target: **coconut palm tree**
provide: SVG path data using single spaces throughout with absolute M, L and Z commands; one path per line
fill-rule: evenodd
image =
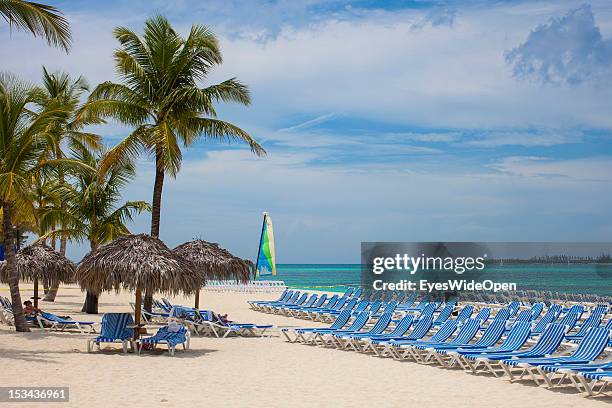
M 62 48 L 67 52 L 70 47 L 71 34 L 68 22 L 62 14 L 57 8 L 43 4 L 21 0 L 0 0 L 0 15 L 10 26 L 30 31 L 35 37 L 40 36 L 44 37 L 50 45 Z
M 90 117 L 88 121 L 84 121 L 76 115 L 82 95 L 90 89 L 86 80 L 81 76 L 74 78 L 63 72 L 50 73 L 43 66 L 43 85 L 38 89 L 36 103 L 42 108 L 50 104 L 61 104 L 70 114 L 64 121 L 55 123 L 49 131 L 54 135 L 54 143 L 48 151 L 49 158 L 62 159 L 66 157 L 65 149 L 75 149 L 79 150 L 86 149 L 96 151 L 101 148 L 100 136 L 82 130 L 87 125 L 102 123 L 98 118 Z M 39 175 L 39 180 L 44 186 L 48 178 L 60 185 L 64 184 L 65 176 L 60 168 L 53 175 L 43 174 Z M 51 287 L 44 300 L 54 302 L 58 290 L 58 286 Z M 60 245 L 59 252 L 65 256 L 67 244 L 67 237 L 59 236 Z M 57 200 L 56 205 L 63 206 L 63 201 Z
M 206 26 L 193 25 L 186 39 L 175 31 L 165 17 L 157 16 L 146 20 L 142 38 L 126 27 L 117 27 L 113 33 L 121 45 L 115 53 L 116 68 L 122 83 L 104 82 L 92 92 L 82 114 L 87 115 L 111 117 L 136 129 L 108 153 L 102 167 L 112 166 L 112 163 L 122 163 L 143 149 L 153 156 L 155 161 L 155 177 L 152 203 L 151 236 L 159 237 L 162 192 L 165 174 L 169 173 L 174 178 L 179 171 L 182 159 L 181 146 L 188 147 L 201 137 L 222 141 L 245 141 L 256 155 L 262 155 L 266 152 L 249 134 L 237 126 L 217 118 L 214 102 L 235 102 L 245 105 L 251 104 L 248 88 L 236 79 L 232 78 L 217 84 L 202 87 L 198 84 L 206 79 L 211 70 L 223 62 L 217 38 Z M 145 296 L 145 309 L 150 310 L 151 295 Z
M 150 205 L 143 201 L 129 201 L 119 205 L 121 197 L 121 189 L 129 183 L 135 176 L 135 170 L 132 163 L 124 163 L 107 171 L 102 169 L 101 164 L 105 154 L 96 155 L 86 148 L 73 149 L 72 159 L 81 163 L 81 168 L 74 172 L 73 182 L 57 186 L 57 191 L 66 207 L 52 207 L 44 211 L 41 220 L 41 228 L 48 229 L 61 224 L 61 228 L 54 229 L 38 238 L 42 240 L 55 236 L 64 236 L 79 242 L 88 241 L 93 252 L 98 246 L 112 241 L 118 237 L 131 233 L 126 225 L 136 215 L 144 211 L 150 211 Z M 84 306 L 83 311 L 94 314 L 98 312 L 98 294 L 88 292 Z
M 13 306 L 16 331 L 29 331 L 22 308 L 19 290 L 19 279 L 15 263 L 15 255 L 13 251 L 13 221 L 12 214 L 23 213 L 33 213 L 32 186 L 32 176 L 40 172 L 43 167 L 51 165 L 53 161 L 44 161 L 45 154 L 52 142 L 52 136 L 46 131 L 54 122 L 66 118 L 67 112 L 59 105 L 51 104 L 41 111 L 31 110 L 35 92 L 32 87 L 20 81 L 10 74 L 0 73 L 0 197 L 2 208 L 4 243 L 7 273 L 9 277 L 9 285 Z

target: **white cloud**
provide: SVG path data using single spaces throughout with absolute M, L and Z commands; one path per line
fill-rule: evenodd
M 476 135 L 474 139 L 466 141 L 462 144 L 474 146 L 493 148 L 503 146 L 548 147 L 564 144 L 577 143 L 581 143 L 584 139 L 583 133 L 579 131 L 571 131 L 559 129 L 557 130 L 517 131 L 495 131 L 481 132 Z
M 512 65 L 513 73 L 517 78 L 534 80 L 546 83 L 575 85 L 590 80 L 604 80 L 608 83 L 611 75 L 612 61 L 612 39 L 604 38 L 596 24 L 594 16 L 590 5 L 584 4 L 580 7 L 570 11 L 561 18 L 553 18 L 546 24 L 541 24 L 531 31 L 526 41 L 510 51 L 506 55 L 507 62 Z
M 513 156 L 508 157 L 493 165 L 491 167 L 504 173 L 522 177 L 535 178 L 564 178 L 575 181 L 586 182 L 597 182 L 612 183 L 612 162 L 609 157 L 592 157 L 584 159 L 578 159 L 558 160 L 539 157 L 527 156 Z

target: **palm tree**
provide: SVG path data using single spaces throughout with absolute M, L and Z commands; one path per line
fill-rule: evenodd
M 169 173 L 174 178 L 179 171 L 182 159 L 181 146 L 188 147 L 200 137 L 223 141 L 242 141 L 247 143 L 255 155 L 262 155 L 266 152 L 247 132 L 232 124 L 217 118 L 214 103 L 220 101 L 250 104 L 249 89 L 235 78 L 202 88 L 198 83 L 204 80 L 214 67 L 223 62 L 217 39 L 206 26 L 193 25 L 187 38 L 184 38 L 173 29 L 167 19 L 160 15 L 146 20 L 142 38 L 128 28 L 118 27 L 113 31 L 121 47 L 115 52 L 116 70 L 122 79 L 121 83 L 106 82 L 99 85 L 92 93 L 82 113 L 87 115 L 112 117 L 125 124 L 135 127 L 134 131 L 108 153 L 102 167 L 108 167 L 134 156 L 143 148 L 155 158 L 155 177 L 152 203 L 151 236 L 159 237 L 162 192 L 165 174 Z M 151 295 L 145 296 L 145 309 L 150 310 Z
M 0 73 L 0 198 L 2 205 L 3 228 L 6 265 L 14 314 L 16 331 L 29 331 L 22 308 L 19 290 L 19 278 L 15 263 L 12 213 L 33 213 L 32 190 L 31 177 L 53 161 L 44 162 L 45 153 L 52 142 L 47 130 L 55 121 L 64 119 L 68 114 L 59 106 L 51 104 L 41 111 L 37 112 L 30 109 L 35 93 L 32 87 L 18 80 L 10 74 Z
M 55 123 L 50 131 L 54 136 L 54 144 L 48 152 L 50 158 L 59 159 L 66 157 L 64 149 L 88 149 L 95 151 L 101 149 L 100 136 L 90 133 L 84 132 L 83 129 L 86 125 L 97 124 L 101 122 L 98 118 L 90 118 L 87 122 L 76 116 L 82 95 L 89 90 L 88 82 L 81 76 L 74 78 L 63 72 L 49 73 L 43 66 L 43 85 L 38 89 L 36 103 L 43 108 L 50 104 L 60 104 L 71 114 L 63 121 Z M 55 174 L 51 174 L 51 179 L 63 186 L 65 177 L 60 168 Z M 45 301 L 54 301 L 58 290 L 58 283 L 48 291 Z M 65 256 L 67 245 L 67 237 L 60 235 L 60 253 Z M 42 174 L 38 176 L 44 185 L 48 175 Z M 56 205 L 63 206 L 63 202 L 59 200 Z
M 150 211 L 150 205 L 143 201 L 128 201 L 118 207 L 118 202 L 121 198 L 121 189 L 135 177 L 134 165 L 130 163 L 124 163 L 107 171 L 100 167 L 105 154 L 95 155 L 87 148 L 75 149 L 74 148 L 72 159 L 81 163 L 80 170 L 75 171 L 74 182 L 56 186 L 57 190 L 66 207 L 52 207 L 43 212 L 41 219 L 41 228 L 47 229 L 57 225 L 62 225 L 60 229 L 54 229 L 39 238 L 43 240 L 55 236 L 65 236 L 72 240 L 89 242 L 91 250 L 95 251 L 99 245 L 110 242 L 119 236 L 131 233 L 126 225 L 136 215 L 144 211 Z M 98 312 L 98 294 L 87 292 L 86 302 L 83 307 L 83 311 L 94 314 Z
M 0 0 L 0 15 L 11 26 L 30 31 L 35 37 L 40 36 L 45 37 L 49 45 L 59 47 L 68 52 L 70 45 L 71 34 L 68 22 L 59 10 L 55 7 L 33 2 L 21 0 Z

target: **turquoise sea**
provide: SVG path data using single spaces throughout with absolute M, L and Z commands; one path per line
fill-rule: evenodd
M 486 270 L 477 279 L 489 279 L 495 282 L 516 282 L 518 290 L 543 290 L 557 292 L 584 293 L 612 296 L 612 266 L 604 266 L 593 264 L 514 264 L 512 265 L 488 265 Z M 360 284 L 362 271 L 360 264 L 278 264 L 277 269 L 277 274 L 274 279 L 283 280 L 290 287 L 304 289 L 334 291 L 341 292 L 348 286 L 356 286 Z M 471 279 L 471 277 L 456 275 L 452 279 Z M 260 279 L 270 279 L 269 275 Z

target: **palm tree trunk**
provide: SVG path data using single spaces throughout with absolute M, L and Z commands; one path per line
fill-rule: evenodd
M 151 237 L 159 238 L 161 207 L 162 195 L 165 172 L 163 167 L 161 150 L 157 148 L 156 155 L 156 169 L 153 196 L 152 208 L 151 231 Z M 144 297 L 144 302 L 143 306 L 146 311 L 150 312 L 152 308 L 152 301 L 153 299 L 152 294 L 147 291 Z
M 43 301 L 50 302 L 54 302 L 55 298 L 56 298 L 59 287 L 59 282 L 55 282 L 57 283 L 53 283 L 51 287 L 47 289 L 48 290 L 44 293 L 47 295 L 43 298 Z M 60 253 L 65 256 L 67 247 L 67 240 L 65 236 L 60 237 Z
M 13 228 L 10 216 L 10 202 L 4 201 L 2 206 L 3 212 L 3 220 L 4 246 L 8 279 L 16 331 L 21 332 L 30 332 L 24 313 L 19 290 L 19 277 L 16 266 L 15 254 L 13 251 Z
M 98 314 L 98 302 L 99 298 L 98 294 L 88 291 L 86 293 L 86 298 L 84 304 L 82 308 L 82 312 L 89 314 Z M 92 252 L 96 250 L 98 246 L 98 243 L 92 240 L 90 242 L 90 247 Z

